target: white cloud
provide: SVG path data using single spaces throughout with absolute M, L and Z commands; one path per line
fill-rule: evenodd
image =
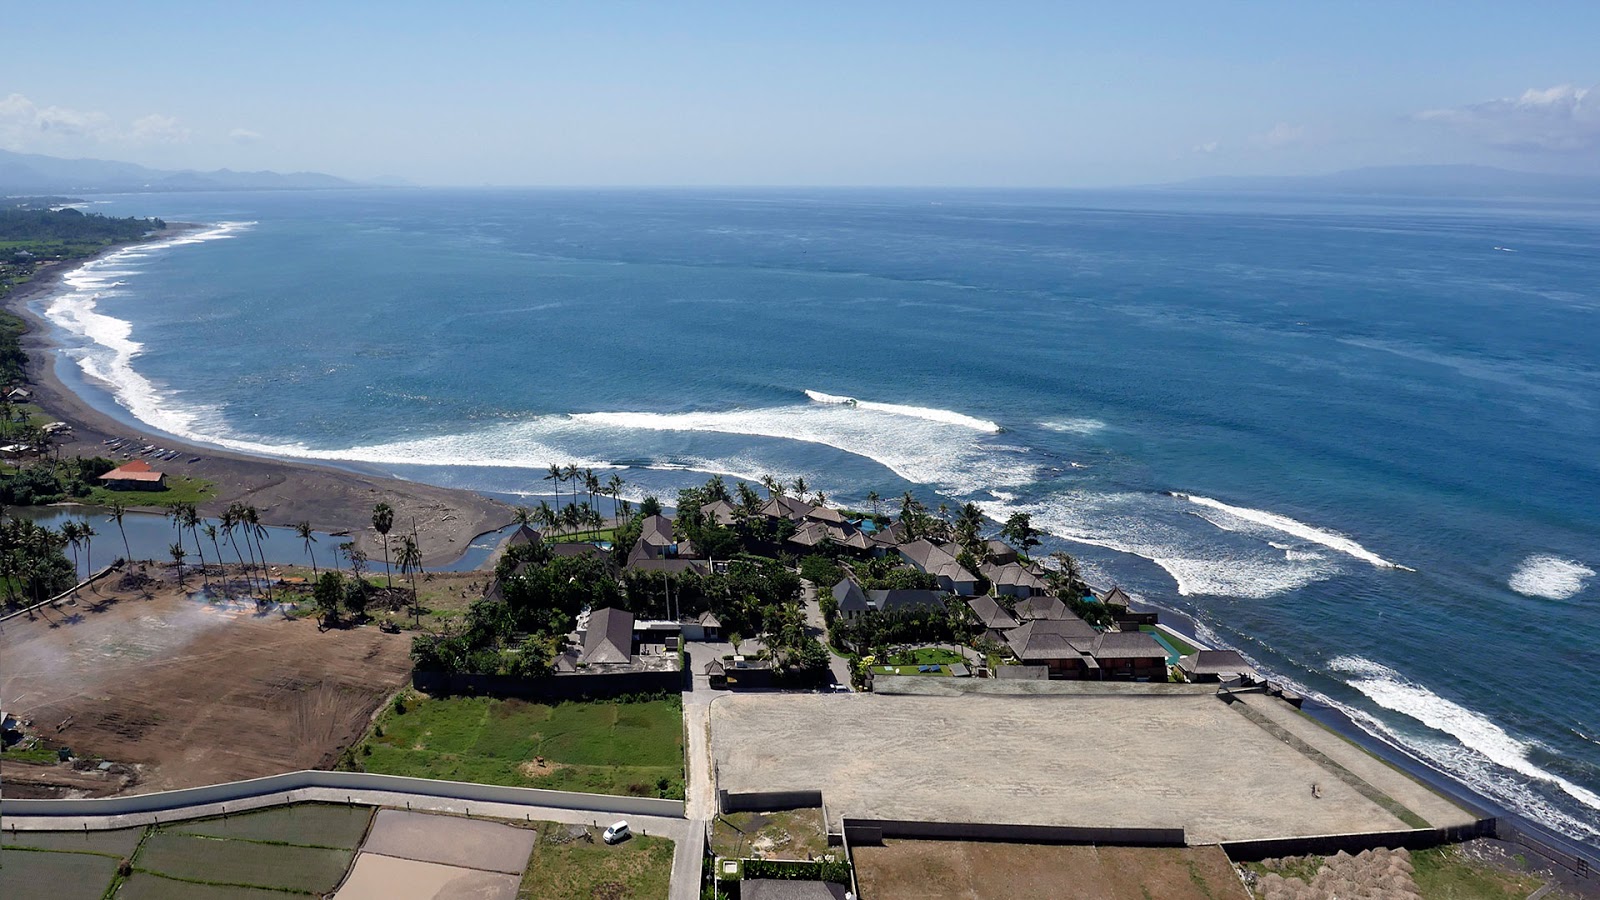
M 1270 149 L 1277 149 L 1305 143 L 1307 139 L 1307 129 L 1302 125 L 1295 125 L 1285 122 L 1280 122 L 1264 133 L 1252 136 L 1249 141 L 1254 145 Z
M 131 141 L 137 143 L 183 143 L 188 141 L 191 135 L 190 129 L 181 125 L 175 117 L 156 114 L 150 114 L 134 121 L 128 136 Z
M 1600 149 L 1600 88 L 1586 89 L 1564 84 L 1544 89 L 1528 89 L 1520 97 L 1495 99 L 1458 107 L 1428 110 L 1415 114 L 1418 120 L 1443 125 L 1492 146 L 1516 150 L 1572 153 Z
M 249 129 L 241 128 L 234 128 L 229 132 L 228 137 L 233 141 L 237 143 L 245 144 L 257 142 L 262 139 L 262 135 L 258 132 Z
M 1215 153 L 1219 148 L 1219 142 L 1213 140 L 1195 145 L 1191 152 L 1207 154 Z
M 0 99 L 0 145 L 16 150 L 50 150 L 62 145 L 177 143 L 188 141 L 192 132 L 171 115 L 151 114 L 139 118 L 122 127 L 105 113 L 57 106 L 42 106 L 17 92 Z

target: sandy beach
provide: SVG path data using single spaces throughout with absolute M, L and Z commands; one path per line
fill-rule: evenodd
M 107 415 L 69 389 L 56 374 L 56 347 L 49 337 L 52 326 L 28 309 L 29 302 L 56 291 L 63 276 L 88 259 L 43 268 L 32 281 L 16 289 L 5 301 L 6 308 L 23 317 L 30 326 L 21 343 L 28 355 L 33 401 L 45 411 L 72 426 L 72 436 L 61 441 L 64 455 L 107 455 L 103 442 L 115 437 L 144 437 L 147 443 L 181 451 L 178 459 L 156 466 L 164 471 L 206 479 L 215 485 L 215 496 L 200 507 L 202 514 L 216 516 L 236 501 L 256 506 L 264 524 L 290 526 L 308 520 L 318 531 L 350 531 L 374 555 L 381 551 L 370 526 L 372 507 L 382 500 L 395 508 L 395 530 L 408 530 L 414 521 L 425 565 L 450 563 L 465 551 L 473 536 L 507 525 L 514 513 L 508 505 L 472 492 L 300 462 L 260 457 L 192 444 L 126 425 Z M 174 224 L 164 234 L 169 235 L 193 226 Z M 137 495 L 129 495 L 130 506 L 136 506 Z M 202 460 L 191 464 L 186 460 L 198 456 Z

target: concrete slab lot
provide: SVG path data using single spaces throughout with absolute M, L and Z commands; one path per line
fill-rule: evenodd
M 821 789 L 830 818 L 852 817 L 931 821 L 1186 828 L 1189 843 L 1408 828 L 1403 822 L 1305 756 L 1270 735 L 1213 696 L 1135 697 L 930 697 L 912 696 L 754 694 L 727 696 L 711 705 L 712 733 L 719 788 L 730 792 Z

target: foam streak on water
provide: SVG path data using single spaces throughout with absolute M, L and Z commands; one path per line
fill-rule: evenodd
M 1579 562 L 1545 554 L 1537 554 L 1525 558 L 1510 578 L 1508 584 L 1514 590 L 1524 595 L 1559 600 L 1570 599 L 1581 592 L 1589 579 L 1596 575 L 1595 570 Z
M 1491 720 L 1408 679 L 1395 670 L 1358 656 L 1341 656 L 1329 661 L 1330 669 L 1348 676 L 1347 681 L 1379 706 L 1405 715 L 1453 738 L 1463 747 L 1495 765 L 1528 778 L 1552 784 L 1586 806 L 1600 811 L 1600 795 L 1540 767 L 1528 758 L 1532 745 L 1516 738 Z M 1491 783 L 1481 786 L 1503 793 L 1503 787 Z M 1384 728 L 1385 732 L 1394 735 L 1393 729 Z
M 807 389 L 805 393 L 812 401 L 823 404 L 853 406 L 859 409 L 872 410 L 945 424 L 957 425 L 977 431 L 996 434 L 1004 430 L 996 423 L 948 410 L 862 400 L 846 396 L 828 394 Z
M 1232 506 L 1210 498 L 1173 491 L 1173 497 L 1226 513 L 1237 518 L 1273 529 L 1298 538 L 1328 547 L 1380 568 L 1411 570 L 1381 557 L 1346 536 L 1300 522 L 1288 517 L 1266 511 Z

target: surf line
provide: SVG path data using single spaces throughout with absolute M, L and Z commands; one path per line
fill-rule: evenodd
M 1413 568 L 1390 561 L 1369 550 L 1354 540 L 1341 534 L 1323 529 L 1268 511 L 1233 506 L 1211 498 L 1177 491 L 1167 491 L 1168 496 L 1216 510 L 1246 521 L 1333 549 L 1377 567 L 1410 572 L 1416 572 Z

